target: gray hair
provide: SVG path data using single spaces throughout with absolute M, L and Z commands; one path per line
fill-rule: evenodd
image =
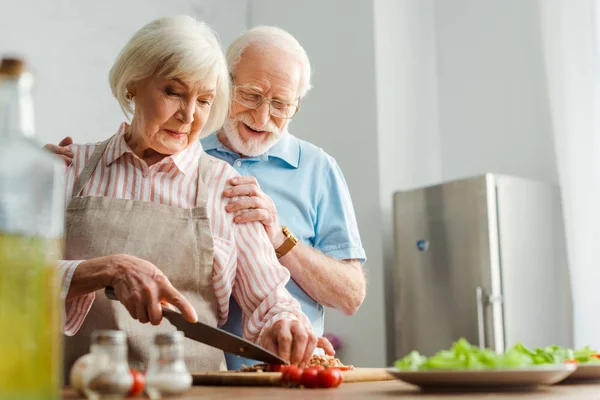
M 302 69 L 299 91 L 299 97 L 304 97 L 311 87 L 310 79 L 311 77 L 311 68 L 308 56 L 305 50 L 291 34 L 284 30 L 277 27 L 269 26 L 258 26 L 247 31 L 233 41 L 227 50 L 226 54 L 229 71 L 233 75 L 244 51 L 249 47 L 253 46 L 264 49 L 275 48 L 286 52 L 295 57 L 301 63 Z
M 230 90 L 230 85 L 225 57 L 216 34 L 208 25 L 189 16 L 176 16 L 159 18 L 147 24 L 135 33 L 118 55 L 109 73 L 110 89 L 128 118 L 133 114 L 132 103 L 126 97 L 128 87 L 135 82 L 154 75 L 167 79 L 177 78 L 189 82 L 218 78 L 218 85 L 210 114 L 202 133 L 207 134 L 218 130 L 222 125 L 228 113 Z

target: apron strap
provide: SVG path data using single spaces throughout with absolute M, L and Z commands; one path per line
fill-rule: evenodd
M 83 189 L 90 179 L 92 174 L 96 168 L 110 141 L 112 137 L 97 145 L 94 152 L 90 158 L 86 163 L 83 170 L 75 182 L 73 191 L 74 197 L 79 197 Z
M 198 183 L 196 199 L 196 207 L 206 207 L 207 204 L 208 192 L 207 178 L 212 169 L 213 165 L 213 159 L 207 153 L 203 152 L 199 159 L 198 166 Z

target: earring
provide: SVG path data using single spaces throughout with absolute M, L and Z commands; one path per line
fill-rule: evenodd
M 132 100 L 134 97 L 134 95 L 128 91 L 127 91 L 125 96 L 128 101 L 132 101 Z

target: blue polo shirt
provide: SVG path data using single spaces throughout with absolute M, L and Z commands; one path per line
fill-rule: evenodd
M 201 140 L 202 146 L 207 153 L 228 163 L 243 176 L 255 176 L 262 190 L 275 202 L 281 224 L 287 226 L 299 240 L 330 257 L 338 259 L 357 259 L 364 263 L 365 255 L 360 238 L 353 206 L 348 188 L 341 170 L 335 160 L 320 148 L 287 133 L 280 141 L 267 152 L 259 156 L 247 158 L 243 158 L 221 143 L 214 133 Z M 303 311 L 309 318 L 317 335 L 322 337 L 324 326 L 324 313 L 323 306 L 315 301 L 291 278 L 286 288 L 299 302 Z M 230 304 L 229 318 L 223 329 L 242 337 L 241 317 L 242 313 L 240 307 L 232 296 Z M 250 366 L 251 361 L 227 354 L 228 369 L 239 369 L 242 363 Z

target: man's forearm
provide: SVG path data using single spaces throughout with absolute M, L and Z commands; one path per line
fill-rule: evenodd
M 328 257 L 317 250 L 300 242 L 278 261 L 290 271 L 292 277 L 304 291 L 320 304 L 337 309 L 347 315 L 351 315 L 355 313 L 363 302 L 366 291 L 365 277 L 360 262 L 353 260 L 339 260 Z

